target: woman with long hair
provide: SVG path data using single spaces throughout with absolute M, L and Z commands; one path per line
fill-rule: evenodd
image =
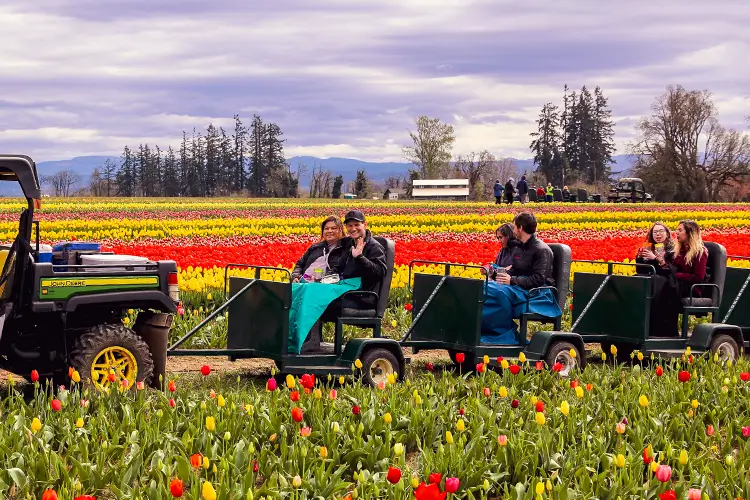
M 321 233 L 320 240 L 309 247 L 297 262 L 292 272 L 292 278 L 293 282 L 299 282 L 302 277 L 305 276 L 319 280 L 328 273 L 332 265 L 337 262 L 342 252 L 340 240 L 344 237 L 344 229 L 343 224 L 339 218 L 335 216 L 330 216 L 323 221 L 321 225 Z
M 520 245 L 520 241 L 515 237 L 513 224 L 509 223 L 505 223 L 496 229 L 495 235 L 497 240 L 501 243 L 501 249 L 495 260 L 495 265 L 502 268 L 507 268 L 512 265 L 512 251 L 516 246 Z
M 675 256 L 674 260 L 675 270 L 675 277 L 679 286 L 679 294 L 681 298 L 689 297 L 692 284 L 703 283 L 706 277 L 706 269 L 708 257 L 708 252 L 703 242 L 698 224 L 690 219 L 679 222 L 676 232 Z M 695 296 L 701 297 L 700 287 L 695 290 Z
M 649 275 L 656 273 L 652 278 L 654 282 L 649 332 L 649 336 L 678 336 L 678 319 L 681 309 L 673 266 L 675 255 L 675 245 L 672 239 L 670 229 L 663 223 L 656 221 L 649 230 L 643 245 L 637 252 L 636 263 L 641 265 L 636 267 L 637 273 Z

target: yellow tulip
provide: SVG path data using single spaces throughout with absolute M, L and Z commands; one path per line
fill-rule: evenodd
M 602 352 L 601 357 L 602 361 L 606 361 L 607 357 L 606 353 Z
M 31 424 L 31 431 L 35 433 L 42 429 L 42 424 L 39 418 L 35 417 L 34 417 Z
M 610 347 L 610 352 L 614 357 L 617 353 L 617 348 L 613 343 Z
M 563 401 L 560 406 L 559 410 L 564 416 L 568 416 L 569 414 L 570 409 L 569 404 L 567 401 Z
M 207 430 L 210 431 L 214 431 L 216 427 L 216 425 L 215 420 L 213 416 L 207 416 L 205 420 L 205 425 Z
M 522 352 L 521 351 L 518 358 L 521 363 L 525 363 L 526 361 L 526 357 L 524 353 Z
M 360 359 L 356 359 L 354 363 L 354 364 L 357 369 L 362 369 L 363 366 L 362 363 Z
M 544 483 L 540 481 L 540 482 L 537 483 L 535 487 L 535 491 L 537 495 L 541 495 L 544 493 L 545 489 Z
M 404 448 L 402 443 L 396 443 L 394 446 L 394 454 L 397 456 L 399 456 L 403 454 Z
M 390 413 L 388 411 L 384 416 L 383 418 L 385 423 L 389 425 L 392 421 L 392 417 Z
M 286 377 L 286 384 L 289 389 L 293 389 L 296 385 L 296 382 L 294 377 L 290 374 L 289 373 Z
M 699 403 L 698 400 L 694 399 L 691 402 L 691 404 L 692 408 L 697 409 L 699 407 Z
M 217 495 L 211 483 L 207 481 L 204 481 L 201 492 L 202 492 L 202 496 L 204 500 L 217 500 Z
M 544 425 L 546 423 L 546 419 L 543 413 L 541 412 L 536 412 L 535 418 L 535 422 L 540 426 Z
M 569 352 L 570 355 L 574 360 L 577 356 L 577 351 L 573 348 L 571 348 Z
M 217 403 L 219 407 L 224 407 L 226 403 L 225 399 L 222 395 L 218 395 L 217 399 Z
M 489 356 L 485 354 L 483 357 L 483 363 L 486 364 L 484 365 L 489 364 Z
M 508 395 L 508 391 L 506 387 L 505 386 L 501 386 L 499 389 L 499 394 L 501 398 L 506 398 Z
M 328 452 L 327 447 L 321 445 L 319 453 L 321 458 L 326 458 L 328 454 Z
M 457 421 L 456 428 L 459 432 L 463 432 L 465 429 L 465 424 L 463 419 L 460 419 Z
M 680 451 L 679 457 L 679 461 L 680 465 L 686 465 L 688 462 L 688 455 L 687 451 L 683 449 L 683 450 Z
M 79 372 L 76 370 L 74 370 L 71 375 L 71 380 L 75 383 L 80 383 L 81 379 Z
M 575 391 L 576 396 L 580 399 L 584 397 L 584 391 L 583 387 L 579 386 L 576 386 Z
M 446 437 L 445 435 L 446 443 L 449 444 L 453 444 L 454 440 L 451 431 L 446 431 Z
M 641 395 L 639 398 L 639 405 L 642 407 L 647 407 L 649 403 L 649 402 L 648 398 L 644 395 Z
M 501 368 L 503 369 L 507 369 L 509 368 L 509 364 L 508 361 L 503 359 L 501 362 Z
M 79 417 L 76 421 L 75 424 L 76 428 L 81 428 L 84 426 L 84 422 L 83 418 Z
M 625 465 L 625 459 L 624 455 L 620 454 L 618 454 L 615 458 L 615 463 L 618 467 L 623 468 Z
M 209 457 L 203 456 L 202 463 L 203 468 L 207 471 L 210 465 L 210 462 L 208 458 Z

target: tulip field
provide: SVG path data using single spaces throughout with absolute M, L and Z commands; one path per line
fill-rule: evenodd
M 189 375 L 170 374 L 163 392 L 139 386 L 99 393 L 81 385 L 74 370 L 64 388 L 10 381 L 0 389 L 0 456 L 0 497 L 15 499 L 291 499 L 626 499 L 750 499 L 750 362 L 744 358 L 734 363 L 686 352 L 680 359 L 663 360 L 632 353 L 632 363 L 617 364 L 616 352 L 597 353 L 585 370 L 564 378 L 542 363 L 499 359 L 500 369 L 489 369 L 487 359 L 468 374 L 446 361 L 412 363 L 405 382 L 390 381 L 373 390 L 357 382 L 360 363 L 353 364 L 351 375 L 338 378 L 268 374 L 260 378 L 224 373 L 202 360 Z M 46 200 L 39 215 L 43 244 L 69 240 L 100 241 L 106 251 L 178 262 L 183 305 L 173 327 L 173 340 L 198 323 L 224 300 L 224 265 L 242 263 L 292 268 L 297 258 L 319 237 L 320 223 L 327 215 L 343 215 L 350 207 L 363 210 L 373 233 L 396 240 L 396 265 L 383 334 L 400 336 L 411 320 L 407 264 L 416 259 L 481 265 L 494 260 L 499 249 L 493 230 L 523 209 L 482 203 L 335 200 L 175 199 L 72 199 Z M 536 214 L 542 240 L 569 244 L 575 259 L 630 263 L 653 221 L 662 221 L 673 231 L 681 219 L 694 219 L 702 228 L 704 240 L 722 243 L 730 255 L 750 255 L 750 204 L 662 205 L 535 203 L 522 208 Z M 20 200 L 0 202 L 0 240 L 9 241 L 16 235 Z M 196 336 L 186 347 L 223 347 L 226 337 L 225 317 L 219 316 L 206 332 Z M 578 263 L 572 271 L 592 271 L 605 266 Z M 729 259 L 730 266 L 748 266 L 748 261 Z M 616 272 L 629 273 L 632 269 L 621 265 Z

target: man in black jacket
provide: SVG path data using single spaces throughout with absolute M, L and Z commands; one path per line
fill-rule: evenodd
M 503 284 L 516 285 L 526 290 L 544 286 L 555 286 L 554 280 L 552 276 L 553 268 L 553 252 L 547 244 L 537 238 L 536 233 L 537 222 L 533 214 L 527 213 L 522 213 L 515 216 L 515 237 L 521 241 L 521 245 L 513 249 L 512 258 L 512 266 L 508 273 L 499 275 L 496 281 Z
M 362 281 L 360 290 L 378 293 L 380 285 L 386 273 L 386 263 L 385 250 L 381 244 L 373 238 L 367 227 L 363 213 L 358 210 L 351 210 L 345 216 L 344 223 L 349 236 L 341 240 L 342 253 L 337 263 L 332 266 L 332 272 L 338 273 L 341 279 L 360 277 Z M 372 296 L 363 296 L 361 297 L 347 297 L 344 302 L 344 308 L 361 309 L 375 309 L 377 300 Z

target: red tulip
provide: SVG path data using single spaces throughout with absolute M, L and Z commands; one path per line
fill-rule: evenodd
M 168 385 L 168 389 L 170 392 L 174 392 L 177 390 L 175 381 L 171 379 Z
M 116 375 L 112 372 L 111 371 L 108 375 L 108 378 L 109 382 L 114 383 L 116 380 Z
M 668 490 L 664 492 L 659 494 L 659 496 L 660 500 L 677 500 L 677 498 L 676 494 L 674 490 Z
M 750 426 L 746 426 L 742 428 L 742 433 L 743 437 L 750 437 Z
M 257 461 L 254 461 L 253 466 L 253 471 L 254 473 L 258 473 L 259 469 L 259 466 Z
M 183 481 L 178 478 L 173 478 L 169 484 L 170 492 L 174 498 L 180 498 L 183 494 Z
M 294 407 L 292 410 L 291 414 L 294 421 L 298 423 L 302 421 L 304 416 L 304 413 L 302 409 L 298 407 Z
M 517 399 L 513 399 L 511 403 L 511 407 L 515 409 L 516 407 L 517 409 L 519 405 L 519 401 Z
M 570 383 L 570 387 L 573 389 L 575 389 L 579 384 L 580 383 L 576 380 L 572 380 Z
M 480 363 L 476 365 L 476 370 L 478 373 L 482 373 L 485 371 L 485 367 L 484 363 Z
M 53 411 L 57 412 L 61 411 L 62 407 L 62 402 L 57 399 L 53 399 L 50 404 Z
M 429 475 L 428 479 L 430 484 L 440 484 L 442 480 L 442 474 L 435 472 Z
M 542 371 L 544 368 L 544 362 L 542 361 L 538 361 L 535 363 L 535 367 L 537 371 Z
M 491 390 L 487 387 L 486 386 L 483 390 L 483 392 L 484 396 L 489 398 L 491 395 Z
M 172 398 L 170 398 L 169 402 L 169 406 L 173 408 L 176 406 L 176 403 L 174 399 Z
M 437 484 L 433 484 L 427 485 L 422 482 L 414 492 L 415 498 L 417 500 L 444 500 L 448 492 L 441 492 Z
M 355 415 L 360 415 L 361 411 L 360 407 L 356 405 L 355 404 L 352 408 L 352 413 Z
M 744 382 L 746 382 L 750 380 L 750 372 L 741 372 L 740 375 L 740 379 Z
M 686 371 L 680 371 L 678 374 L 678 380 L 682 383 L 689 381 L 690 377 L 690 373 Z
M 663 370 L 661 366 L 657 366 L 655 370 L 657 377 L 661 377 L 663 374 Z
M 391 484 L 395 484 L 399 482 L 401 478 L 401 474 L 402 474 L 400 469 L 395 467 L 389 467 L 389 469 L 386 478 Z
M 190 459 L 190 463 L 192 467 L 196 468 L 200 468 L 202 465 L 202 455 L 198 453 L 191 455 Z
M 516 375 L 521 371 L 521 367 L 518 365 L 510 365 L 509 367 L 509 371 L 514 375 Z
M 314 388 L 315 384 L 315 376 L 311 374 L 304 374 L 300 379 L 300 384 L 303 388 L 311 390 Z
M 43 492 L 42 496 L 42 500 L 58 500 L 58 496 L 55 490 L 53 489 L 48 489 Z
M 456 493 L 459 487 L 460 483 L 459 479 L 455 477 L 449 477 L 451 478 L 446 478 L 445 485 L 445 490 L 449 493 Z
M 459 415 L 463 416 L 465 413 L 465 412 L 464 408 L 459 408 Z
M 456 362 L 460 364 L 464 363 L 465 359 L 465 354 L 463 353 L 457 353 L 455 357 L 456 358 Z
M 428 371 L 434 371 L 434 364 L 431 362 L 427 362 L 425 366 Z
M 714 435 L 715 431 L 714 426 L 709 424 L 707 427 L 707 428 L 706 432 L 709 437 Z
M 300 393 L 297 391 L 293 391 L 290 393 L 290 397 L 291 401 L 296 402 L 298 402 L 300 398 Z
M 405 310 L 409 312 L 411 312 L 413 308 L 412 304 L 410 303 L 406 303 L 404 306 Z
M 560 362 L 555 362 L 552 368 L 553 373 L 554 372 L 559 372 L 562 370 L 563 366 Z
M 545 406 L 543 402 L 542 401 L 538 401 L 535 406 L 536 413 L 537 412 L 544 412 Z
M 75 497 L 74 500 L 96 500 L 96 497 L 92 495 L 82 495 Z
M 38 382 L 39 378 L 39 374 L 37 370 L 32 370 L 30 376 L 31 381 L 34 382 Z
M 643 461 L 646 465 L 650 464 L 653 458 L 649 450 L 648 445 L 643 451 Z
M 211 369 L 209 365 L 202 365 L 200 369 L 201 373 L 203 376 L 207 376 L 210 375 L 211 371 Z

